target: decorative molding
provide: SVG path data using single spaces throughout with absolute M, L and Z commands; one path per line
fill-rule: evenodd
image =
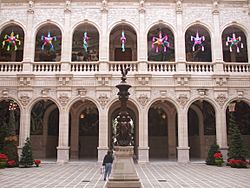
M 137 99 L 142 106 L 144 106 L 148 103 L 149 99 L 149 97 L 145 94 L 140 94 L 140 95 Z
M 102 95 L 101 93 L 97 99 L 98 101 L 101 105 L 103 109 L 104 109 L 104 108 L 108 102 L 109 100 L 108 96 L 107 95 L 107 94 L 102 93 Z
M 239 102 L 243 97 L 244 95 L 244 91 L 240 90 L 237 90 L 237 97 Z
M 102 0 L 101 6 L 101 10 L 100 8 L 101 12 L 106 13 L 108 12 L 108 4 L 107 0 Z
M 84 88 L 79 88 L 78 91 L 78 95 L 82 98 L 86 96 L 87 90 Z
M 34 1 L 30 0 L 28 3 L 28 8 L 27 12 L 31 14 L 35 13 L 34 12 Z
M 181 14 L 183 10 L 182 9 L 182 0 L 176 0 L 176 12 L 177 14 Z
M 177 74 L 175 75 L 174 76 L 175 80 L 176 78 L 177 85 L 182 86 L 188 85 L 189 80 L 191 76 L 189 75 L 181 75 L 183 74 L 179 75 Z
M 58 85 L 62 86 L 66 86 L 69 85 L 70 82 L 73 76 L 71 74 L 61 75 L 60 74 L 56 75 L 56 76 L 58 80 Z
M 21 102 L 23 106 L 25 106 L 30 102 L 31 98 L 32 97 L 30 97 L 26 94 L 22 95 L 19 97 L 19 99 Z
M 222 108 L 227 99 L 227 98 L 226 94 L 221 93 L 221 94 L 218 95 L 215 100 L 216 100 L 221 107 Z
M 18 81 L 19 86 L 31 86 L 32 83 L 31 83 L 33 79 L 34 75 L 32 75 L 26 74 L 28 75 L 23 74 L 21 75 L 17 75 Z
M 218 86 L 221 86 L 226 85 L 229 77 L 228 75 L 214 75 L 213 78 L 215 80 L 215 84 Z
M 212 13 L 215 15 L 219 14 L 219 5 L 218 7 L 219 3 L 218 5 L 218 0 L 213 0 L 213 8 Z
M 67 13 L 71 13 L 71 0 L 67 0 L 65 1 L 65 5 L 64 12 Z
M 160 97 L 162 101 L 163 102 L 167 97 L 167 90 L 161 90 L 160 93 Z
M 135 78 L 136 80 L 138 85 L 144 85 L 142 86 L 149 85 L 149 82 L 152 76 L 153 75 L 147 74 L 137 74 L 136 76 L 135 74 Z
M 178 98 L 177 99 L 177 100 L 182 107 L 184 107 L 186 103 L 187 103 L 189 99 L 187 95 L 188 94 L 180 94 Z
M 197 89 L 198 93 L 200 96 L 199 97 L 201 101 L 205 98 L 206 95 L 207 97 L 207 93 L 208 89 Z
M 145 4 L 144 0 L 140 0 L 139 3 L 139 8 L 138 9 L 139 13 L 145 13 L 145 9 L 144 2 Z
M 62 106 L 64 106 L 68 103 L 69 99 L 69 96 L 65 93 L 62 94 L 58 97 L 60 98 L 58 98 Z
M 2 92 L 2 96 L 4 99 L 8 99 L 9 95 L 9 90 L 7 89 L 3 89 Z
M 99 85 L 105 86 L 110 84 L 111 76 L 110 74 L 99 74 L 95 75 L 97 82 Z

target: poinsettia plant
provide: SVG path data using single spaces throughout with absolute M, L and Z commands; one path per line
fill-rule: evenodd
M 3 153 L 0 153 L 0 161 L 7 161 L 8 159 L 7 155 Z
M 217 151 L 213 156 L 215 160 L 216 165 L 218 166 L 222 166 L 223 162 L 224 164 L 223 157 L 223 156 L 221 152 L 219 151 Z
M 34 163 L 38 168 L 41 163 L 41 160 L 37 159 L 36 160 L 35 158 Z

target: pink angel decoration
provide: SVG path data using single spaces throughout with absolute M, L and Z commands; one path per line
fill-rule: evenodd
M 196 34 L 196 37 L 192 36 L 191 37 L 191 41 L 195 41 L 194 42 L 192 49 L 194 51 L 195 51 L 195 47 L 196 45 L 200 45 L 202 49 L 202 51 L 204 51 L 204 47 L 203 44 L 202 44 L 205 39 L 205 36 L 201 36 L 200 38 L 198 31 Z

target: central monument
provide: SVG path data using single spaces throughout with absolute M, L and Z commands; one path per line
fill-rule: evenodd
M 115 144 L 114 148 L 115 152 L 115 158 L 112 171 L 108 181 L 106 185 L 107 188 L 120 188 L 118 187 L 129 188 L 131 187 L 136 188 L 140 188 L 141 184 L 139 178 L 135 169 L 135 166 L 133 161 L 134 147 L 132 143 L 133 142 L 132 137 L 132 133 L 131 118 L 127 110 L 127 103 L 130 93 L 129 95 L 128 89 L 132 86 L 126 83 L 126 76 L 130 68 L 127 68 L 122 68 L 121 71 L 122 75 L 120 84 L 116 85 L 119 90 L 118 94 L 121 104 L 120 111 L 117 117 L 117 125 L 116 129 L 117 129 L 115 136 L 114 134 L 115 140 Z

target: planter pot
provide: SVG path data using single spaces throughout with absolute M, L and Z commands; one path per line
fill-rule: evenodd
M 222 166 L 223 162 L 223 160 L 221 159 L 215 159 L 215 162 L 217 166 Z

